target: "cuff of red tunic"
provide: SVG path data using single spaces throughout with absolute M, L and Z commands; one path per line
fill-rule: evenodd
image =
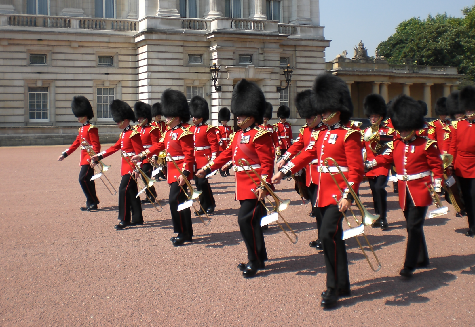
M 295 168 L 295 164 L 291 162 L 288 162 L 287 164 L 282 167 L 279 171 L 283 173 L 284 174 L 286 174 L 291 171 L 294 166 Z

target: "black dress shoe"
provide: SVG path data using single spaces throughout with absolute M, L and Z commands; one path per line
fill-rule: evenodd
M 130 226 L 142 225 L 145 223 L 142 221 L 140 222 L 133 222 L 128 225 Z
M 382 221 L 381 224 L 381 230 L 382 230 L 384 231 L 388 229 L 388 223 L 386 221 Z
M 90 205 L 86 207 L 81 207 L 80 210 L 82 211 L 86 211 L 97 210 L 98 208 L 97 204 L 94 204 Z
M 342 289 L 338 289 L 338 296 L 341 297 L 347 297 L 351 296 L 351 292 L 350 288 L 340 288 Z M 323 291 L 321 295 L 323 297 L 321 298 L 325 297 L 328 291 L 328 290 L 324 291 Z
M 265 269 L 265 263 L 261 261 L 257 262 L 257 260 L 255 263 L 249 262 L 247 264 L 243 263 L 239 263 L 237 266 L 238 269 L 242 271 L 244 271 L 248 265 L 252 264 L 256 266 L 259 269 Z
M 475 236 L 475 229 L 473 228 L 469 229 L 465 234 L 466 236 L 471 237 Z
M 200 209 L 199 211 L 195 211 L 195 215 L 200 216 L 200 215 L 204 215 L 206 213 L 202 210 L 204 209 Z
M 117 225 L 115 225 L 115 229 L 117 230 L 121 230 L 125 228 L 129 225 L 127 222 L 122 221 Z
M 380 228 L 382 226 L 382 222 L 381 219 L 377 218 L 379 219 L 375 220 L 371 226 L 373 228 Z
M 211 214 L 214 213 L 215 207 L 213 206 L 211 207 L 209 207 L 206 211 L 207 214 Z
M 429 262 L 420 262 L 422 263 L 417 263 L 415 268 L 418 269 L 424 269 L 429 267 Z
M 326 291 L 322 292 L 322 297 L 321 306 L 325 308 L 329 308 L 333 307 L 337 304 L 338 300 L 338 294 L 337 290 L 329 288 Z
M 184 244 L 186 242 L 192 242 L 192 238 L 193 237 L 189 236 L 180 235 L 172 239 L 172 242 L 174 246 L 180 246 Z
M 413 271 L 415 270 L 407 268 L 403 268 L 400 272 L 400 275 L 405 277 L 410 278 L 413 276 Z
M 309 242 L 309 246 L 312 247 L 314 247 L 319 250 L 323 250 L 323 245 L 320 239 L 317 239 L 317 240 Z

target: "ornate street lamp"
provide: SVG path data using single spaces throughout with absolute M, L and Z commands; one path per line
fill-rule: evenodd
M 217 92 L 221 91 L 221 86 L 217 86 L 216 83 L 218 79 L 220 68 L 220 66 L 217 66 L 214 62 L 212 66 L 210 66 L 211 79 L 213 83 L 214 87 Z
M 286 86 L 283 88 L 279 86 L 277 88 L 277 92 L 279 92 L 288 88 L 290 84 L 292 76 L 293 71 L 289 64 L 287 64 L 287 65 L 283 70 L 283 75 L 285 76 Z

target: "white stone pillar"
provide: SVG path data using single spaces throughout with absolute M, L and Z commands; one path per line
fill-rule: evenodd
M 382 83 L 378 82 L 374 82 L 372 86 L 372 93 L 375 94 L 380 94 L 380 84 Z
M 130 0 L 128 1 L 129 5 L 127 18 L 130 19 L 136 19 L 138 18 L 137 13 L 138 3 L 137 5 L 137 0 Z
M 265 20 L 267 19 L 266 15 L 263 14 L 264 10 L 263 9 L 264 1 L 262 0 L 251 0 L 251 6 L 252 4 L 251 10 L 252 8 L 251 17 L 249 18 L 253 19 L 260 20 Z
M 433 83 L 426 83 L 424 86 L 424 93 L 423 91 L 424 98 L 424 102 L 426 102 L 428 109 L 428 115 L 429 117 L 433 117 L 434 115 L 432 114 L 434 114 L 431 101 L 431 85 L 432 87 Z
M 206 17 L 208 19 L 216 18 L 221 17 L 224 15 L 219 11 L 218 6 L 217 0 L 209 0 L 209 11 Z
M 156 13 L 156 16 L 163 17 L 172 17 L 179 18 L 180 14 L 178 10 L 177 0 L 156 0 L 154 1 L 158 1 L 158 9 Z M 140 0 L 140 2 L 144 1 L 145 0 Z
M 403 94 L 409 96 L 410 96 L 410 86 L 414 83 L 404 83 L 403 86 Z
M 309 25 L 312 23 L 311 18 L 311 0 L 293 0 L 292 7 L 291 17 L 290 22 L 292 24 L 296 24 Z
M 387 104 L 389 101 L 389 95 L 388 88 L 390 83 L 388 82 L 385 82 L 381 83 L 381 95 Z
M 444 97 L 448 97 L 450 95 L 451 91 L 451 85 L 449 84 L 444 84 L 443 87 L 443 95 Z
M 310 12 L 310 16 L 312 25 L 316 26 L 320 26 L 320 13 L 319 0 L 310 0 L 310 7 L 311 5 Z

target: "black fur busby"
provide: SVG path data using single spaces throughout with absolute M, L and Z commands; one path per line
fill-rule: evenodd
M 460 110 L 463 110 L 464 112 L 469 111 L 474 111 L 475 109 L 475 87 L 471 85 L 465 87 L 460 91 L 459 98 L 459 104 Z
M 297 108 L 297 110 L 301 118 L 305 119 L 310 118 L 313 116 L 317 116 L 318 114 L 315 104 L 315 101 L 314 96 L 312 90 L 309 89 L 298 93 L 296 96 L 295 100 L 295 104 Z
M 288 119 L 290 116 L 290 108 L 284 105 L 280 105 L 277 111 L 277 117 L 279 118 Z
M 272 119 L 273 111 L 273 107 L 271 103 L 270 102 L 266 102 L 265 109 L 263 117 L 268 119 L 268 120 Z
M 75 96 L 72 101 L 71 104 L 71 108 L 75 117 L 87 117 L 90 121 L 94 116 L 93 110 L 91 105 L 89 101 L 86 97 L 82 96 Z
M 207 121 L 209 118 L 209 109 L 207 101 L 202 97 L 200 96 L 194 96 L 191 100 L 189 105 L 190 111 L 191 116 L 197 118 L 203 118 L 203 123 Z
M 136 120 L 140 119 L 138 118 L 143 118 L 148 120 L 148 122 L 149 124 L 152 120 L 151 107 L 150 105 L 140 101 L 139 101 L 135 103 L 134 107 L 134 111 Z
M 353 114 L 353 106 L 349 89 L 345 82 L 340 78 L 331 74 L 324 74 L 318 77 L 317 77 L 314 83 L 313 89 L 315 96 L 315 100 L 317 111 L 322 114 L 326 111 L 335 112 L 340 111 L 340 121 L 343 123 L 347 123 Z
M 151 108 L 151 113 L 152 117 L 159 116 L 163 115 L 162 114 L 162 111 L 160 102 L 157 102 L 153 104 Z
M 230 116 L 231 112 L 230 111 L 227 107 L 224 107 L 220 109 L 218 113 L 218 122 L 225 121 L 230 121 Z
M 440 116 L 441 115 L 449 115 L 448 110 L 446 105 L 447 99 L 446 97 L 442 97 L 438 99 L 437 99 L 435 107 L 435 114 Z
M 404 95 L 400 95 L 393 100 L 389 111 L 391 120 L 395 129 L 399 131 L 404 131 L 419 130 L 423 128 L 425 124 L 424 115 L 423 116 L 424 111 L 419 102 L 408 96 Z
M 466 112 L 459 105 L 459 99 L 460 91 L 456 90 L 457 91 L 453 91 L 447 98 L 446 101 L 446 105 L 448 112 L 451 116 L 453 119 L 455 114 L 463 114 Z
M 417 101 L 421 107 L 422 109 L 422 111 L 425 117 L 428 113 L 428 108 L 427 103 L 421 100 L 417 100 Z
M 110 105 L 110 109 L 112 116 L 113 120 L 117 123 L 126 119 L 130 119 L 129 120 L 134 122 L 136 121 L 135 117 L 134 112 L 129 105 L 125 102 L 121 100 L 116 100 L 111 101 L 113 102 Z
M 371 94 L 367 96 L 366 96 L 363 103 L 364 109 L 364 113 L 369 119 L 369 116 L 374 115 L 378 115 L 382 117 L 386 117 L 387 113 L 387 108 L 386 103 L 384 99 L 381 95 L 377 94 Z
M 231 105 L 231 110 L 235 117 L 242 116 L 250 116 L 254 117 L 257 124 L 262 124 L 266 101 L 263 93 L 261 89 L 255 83 L 247 81 L 246 79 L 242 79 L 242 80 L 238 82 L 234 88 L 232 96 Z
M 184 94 L 177 90 L 168 89 L 163 92 L 161 97 L 162 115 L 166 117 L 179 117 L 184 122 L 188 122 L 190 119 L 190 112 L 187 100 Z

